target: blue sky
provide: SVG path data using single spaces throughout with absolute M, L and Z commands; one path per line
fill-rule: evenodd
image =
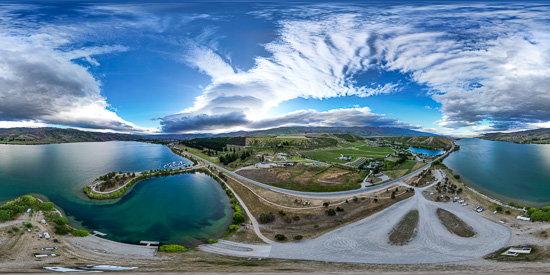
M 73 127 L 93 130 L 144 133 L 190 133 L 261 129 L 282 126 L 392 126 L 451 135 L 472 135 L 484 132 L 521 130 L 550 126 L 550 6 L 542 2 L 516 4 L 512 2 L 374 2 L 364 1 L 342 2 L 290 2 L 280 3 L 256 2 L 189 3 L 101 2 L 82 4 L 73 1 L 56 3 L 2 3 L 0 10 L 0 127 L 39 126 Z

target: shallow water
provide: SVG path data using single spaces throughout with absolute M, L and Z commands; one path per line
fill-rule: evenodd
M 477 189 L 501 200 L 514 202 L 535 207 L 550 205 L 550 145 L 526 144 L 517 144 L 509 142 L 491 141 L 479 139 L 462 139 L 455 143 L 460 146 L 460 150 L 452 153 L 444 160 L 444 164 L 457 172 L 471 185 Z
M 191 245 L 209 238 L 219 237 L 225 230 L 231 221 L 231 210 L 228 198 L 217 182 L 205 174 L 186 174 L 161 178 L 153 178 L 139 183 L 126 195 L 115 201 L 91 201 L 83 195 L 82 188 L 99 176 L 112 171 L 140 171 L 161 168 L 164 164 L 175 161 L 192 162 L 172 153 L 166 146 L 134 142 L 98 142 L 92 143 L 52 144 L 48 145 L 0 145 L 0 200 L 4 201 L 28 193 L 42 194 L 64 210 L 73 225 L 80 226 L 90 230 L 98 230 L 108 234 L 106 238 L 129 243 L 135 243 L 144 240 Z

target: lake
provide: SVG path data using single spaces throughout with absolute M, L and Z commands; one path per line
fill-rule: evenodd
M 85 185 L 90 183 L 97 177 L 112 171 L 140 171 L 161 168 L 164 164 L 175 161 L 192 162 L 173 153 L 166 146 L 135 142 L 92 142 L 42 145 L 0 145 L 0 202 L 30 193 L 37 193 L 43 195 L 63 209 L 72 224 L 90 230 L 97 230 L 108 234 L 106 238 L 127 243 L 137 243 L 141 240 L 161 241 L 163 243 L 175 243 L 190 246 L 210 238 L 220 237 L 231 222 L 231 209 L 228 197 L 218 183 L 208 175 L 200 174 L 185 174 L 161 178 L 152 178 L 139 183 L 128 193 L 120 199 L 112 201 L 92 201 L 86 198 L 82 190 Z
M 442 162 L 450 168 L 457 172 L 468 184 L 482 192 L 507 202 L 511 201 L 535 207 L 550 205 L 550 145 L 526 144 L 517 144 L 509 142 L 491 141 L 479 139 L 462 139 L 455 143 L 460 146 L 460 150 L 452 153 Z
M 445 152 L 444 150 L 433 150 L 417 148 L 413 147 L 408 147 L 410 148 L 406 149 L 414 153 L 418 154 L 422 154 L 426 155 L 435 156 L 441 154 Z

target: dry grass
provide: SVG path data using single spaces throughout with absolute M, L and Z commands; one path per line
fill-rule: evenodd
M 462 220 L 452 213 L 444 209 L 438 208 L 436 212 L 439 219 L 444 226 L 452 233 L 461 237 L 472 237 L 476 234 L 472 227 L 467 224 Z
M 408 212 L 399 223 L 392 231 L 389 236 L 389 243 L 397 245 L 403 245 L 407 243 L 414 238 L 415 234 L 416 236 L 418 222 L 419 218 L 419 214 L 418 210 L 413 210 Z

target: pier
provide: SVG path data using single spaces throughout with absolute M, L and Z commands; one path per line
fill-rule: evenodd
M 159 244 L 159 242 L 157 241 L 145 241 L 143 240 L 139 242 L 141 244 L 147 246 L 158 246 Z
M 93 234 L 91 235 L 96 236 L 104 237 L 108 234 L 97 231 L 94 231 L 92 232 Z

